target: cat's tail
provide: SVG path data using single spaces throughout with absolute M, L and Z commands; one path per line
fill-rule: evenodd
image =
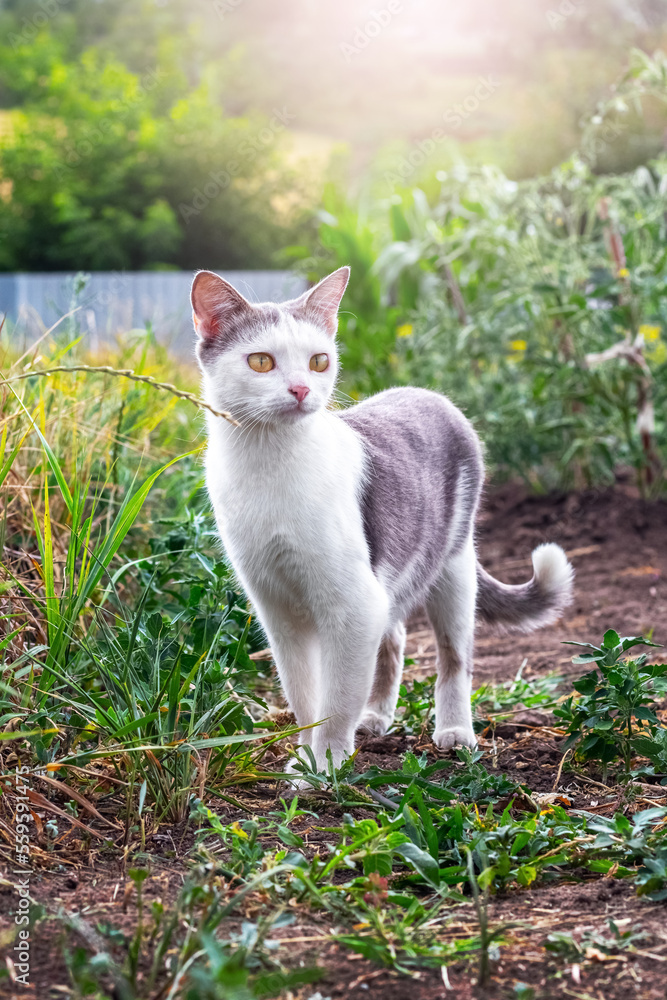
M 477 561 L 477 614 L 483 621 L 503 626 L 508 630 L 526 632 L 556 621 L 573 599 L 573 569 L 561 547 L 552 543 L 539 545 L 532 553 L 534 575 L 529 582 L 517 585 L 509 585 L 496 580 Z

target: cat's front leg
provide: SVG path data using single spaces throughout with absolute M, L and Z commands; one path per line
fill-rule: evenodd
M 312 622 L 293 613 L 292 609 L 266 602 L 258 604 L 259 617 L 267 635 L 283 691 L 290 709 L 294 713 L 298 726 L 311 726 L 318 721 L 318 692 L 320 685 L 320 656 L 319 641 Z M 305 729 L 299 735 L 300 745 L 311 745 L 313 729 Z
M 330 599 L 319 615 L 318 628 L 321 640 L 321 685 L 319 707 L 320 724 L 313 732 L 312 746 L 318 766 L 325 770 L 327 765 L 327 750 L 331 751 L 332 762 L 337 768 L 354 749 L 354 734 L 371 692 L 379 647 L 387 626 L 389 601 L 386 592 L 369 568 L 364 567 L 356 577 L 348 578 L 346 592 L 330 594 Z

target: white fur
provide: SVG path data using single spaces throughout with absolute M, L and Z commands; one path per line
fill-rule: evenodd
M 471 533 L 464 547 L 448 560 L 439 581 L 429 597 L 427 611 L 436 638 L 437 658 L 437 676 L 435 694 L 435 724 L 433 740 L 441 749 L 449 749 L 456 744 L 474 747 L 477 741 L 474 733 L 471 706 L 471 691 L 473 668 L 473 649 L 477 584 L 475 550 Z
M 261 344 L 233 345 L 204 374 L 205 399 L 217 408 L 223 405 L 245 422 L 239 429 L 213 416 L 208 419 L 209 441 L 206 460 L 207 485 L 225 548 L 267 634 L 287 699 L 300 725 L 322 724 L 302 734 L 302 741 L 312 745 L 318 765 L 324 766 L 328 747 L 337 766 L 353 750 L 355 729 L 370 693 L 379 645 L 388 623 L 388 597 L 371 568 L 358 498 L 364 474 L 364 454 L 357 433 L 324 408 L 333 387 L 336 369 L 334 340 L 309 323 L 291 321 L 263 336 Z M 257 373 L 248 368 L 246 354 L 259 350 L 270 352 L 277 362 L 274 372 Z M 311 389 L 304 408 L 297 411 L 287 386 L 294 378 Z M 330 371 L 320 374 L 309 370 L 309 358 L 316 353 L 328 353 L 333 362 Z
M 531 556 L 536 579 L 540 589 L 546 595 L 566 594 L 570 596 L 572 589 L 574 572 L 563 549 L 555 543 L 545 543 L 534 549 Z

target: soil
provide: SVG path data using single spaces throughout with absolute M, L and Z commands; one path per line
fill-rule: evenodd
M 330 939 L 330 918 L 315 911 L 299 912 L 293 924 L 271 935 L 284 940 L 280 958 L 291 967 L 319 965 L 324 975 L 318 983 L 293 991 L 292 999 L 366 997 L 381 1000 L 416 1000 L 532 997 L 536 1000 L 573 997 L 582 1000 L 661 1000 L 667 999 L 667 905 L 640 900 L 629 883 L 607 877 L 509 892 L 495 897 L 490 906 L 490 926 L 505 925 L 490 984 L 481 990 L 474 961 L 461 961 L 446 970 L 427 970 L 410 977 L 374 965 Z M 514 484 L 489 494 L 479 523 L 479 557 L 489 572 L 507 582 L 523 582 L 531 573 L 529 553 L 540 542 L 556 541 L 565 548 L 576 569 L 576 601 L 563 620 L 529 636 L 500 636 L 480 625 L 476 641 L 475 684 L 512 679 L 521 667 L 524 677 L 578 671 L 563 640 L 596 641 L 611 626 L 624 635 L 653 633 L 656 641 L 667 640 L 667 503 L 642 501 L 630 486 L 621 482 L 616 489 L 542 497 L 530 496 Z M 60 909 L 80 916 L 90 928 L 107 922 L 131 934 L 136 914 L 122 849 L 112 853 L 90 848 L 77 856 L 62 837 L 47 861 L 41 859 L 31 878 L 31 895 L 54 912 Z M 628 807 L 624 799 L 565 769 L 560 774 L 563 736 L 539 714 L 527 712 L 483 735 L 499 769 L 537 792 L 559 792 L 571 805 L 606 814 Z M 31 950 L 31 987 L 22 987 L 0 979 L 0 997 L 51 1000 L 71 994 L 71 984 L 61 957 L 58 923 L 43 922 Z M 188 829 L 162 827 L 145 843 L 151 872 L 143 887 L 147 903 L 159 898 L 166 904 L 177 895 L 187 873 L 192 839 Z M 622 930 L 639 929 L 645 935 L 633 950 L 610 956 L 592 947 L 579 962 L 566 961 L 543 949 L 548 935 L 568 931 L 578 940 L 586 930 L 609 934 L 610 918 Z M 411 747 L 439 754 L 426 737 L 389 736 L 361 741 L 357 766 L 395 764 L 397 755 Z M 422 678 L 435 672 L 434 646 L 425 619 L 410 623 L 407 654 L 415 661 L 409 672 Z M 313 826 L 338 826 L 343 813 L 334 803 L 313 803 L 319 819 L 298 829 L 311 852 L 328 838 Z M 231 790 L 249 810 L 261 815 L 272 809 L 285 788 L 264 784 Z M 443 916 L 443 933 L 475 933 L 475 915 L 465 906 Z M 0 948 L 7 946 L 13 889 L 0 878 Z M 638 790 L 640 809 L 659 800 L 665 790 L 647 784 Z M 244 816 L 234 805 L 215 800 L 210 804 L 226 822 Z M 243 915 L 251 919 L 262 906 L 249 897 Z M 238 927 L 239 914 L 223 931 Z M 534 991 L 521 994 L 520 983 Z M 82 930 L 80 944 L 89 945 Z
M 658 641 L 667 641 L 667 502 L 648 503 L 637 498 L 635 489 L 620 482 L 614 490 L 600 490 L 543 497 L 527 495 L 518 485 L 508 485 L 488 495 L 478 525 L 478 556 L 488 572 L 507 583 L 525 582 L 531 575 L 530 552 L 542 542 L 556 542 L 565 549 L 575 569 L 575 602 L 561 621 L 526 636 L 497 635 L 490 626 L 478 626 L 475 647 L 475 686 L 488 681 L 502 681 L 514 676 L 525 660 L 524 675 L 581 672 L 570 663 L 574 652 L 561 644 L 564 639 L 589 642 L 600 638 L 610 626 L 623 635 L 646 635 L 654 628 Z M 412 625 L 406 654 L 415 658 L 420 675 L 435 673 L 435 650 L 426 619 L 417 619 Z

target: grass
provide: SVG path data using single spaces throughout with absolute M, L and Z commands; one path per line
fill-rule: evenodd
M 408 682 L 401 689 L 391 765 L 348 760 L 338 771 L 301 764 L 309 788 L 297 798 L 278 798 L 296 728 L 269 708 L 278 693 L 261 652 L 264 642 L 221 554 L 202 491 L 201 437 L 191 401 L 92 367 L 78 345 L 65 336 L 38 348 L 46 356 L 5 357 L 0 414 L 0 475 L 5 499 L 0 526 L 0 654 L 3 663 L 0 691 L 0 853 L 7 870 L 39 871 L 46 880 L 90 868 L 111 883 L 125 884 L 112 920 L 95 922 L 82 910 L 32 894 L 28 916 L 33 942 L 54 936 L 70 996 L 138 1000 L 315 995 L 323 971 L 314 953 L 285 943 L 303 937 L 360 955 L 371 967 L 413 977 L 434 970 L 447 982 L 448 967 L 469 967 L 483 988 L 516 930 L 515 921 L 494 919 L 489 902 L 575 881 L 617 880 L 655 904 L 667 897 L 667 809 L 653 800 L 667 780 L 663 669 L 626 655 L 642 638 L 623 639 L 611 630 L 577 658 L 588 669 L 570 694 L 557 677 L 480 687 L 473 698 L 481 750 L 437 754 L 427 739 L 433 708 L 433 679 Z M 555 713 L 557 720 L 541 734 L 553 747 L 554 794 L 534 791 L 529 773 L 499 766 L 497 727 L 525 708 Z M 115 364 L 162 383 L 176 380 L 172 365 L 148 334 L 120 348 Z M 611 929 L 613 938 L 551 938 L 544 957 L 584 964 L 591 949 L 637 951 L 638 934 Z M 602 788 L 606 809 L 601 815 L 572 802 L 589 781 Z M 0 932 L 3 945 L 12 950 L 19 927 L 10 920 Z M 18 822 L 28 830 L 29 853 L 15 851 Z M 31 369 L 82 368 L 8 381 Z M 179 369 L 177 383 L 194 389 L 194 375 Z M 152 890 L 159 872 L 170 873 L 159 896 Z M 12 963 L 0 976 L 18 975 Z M 9 918 L 19 904 L 11 895 Z

